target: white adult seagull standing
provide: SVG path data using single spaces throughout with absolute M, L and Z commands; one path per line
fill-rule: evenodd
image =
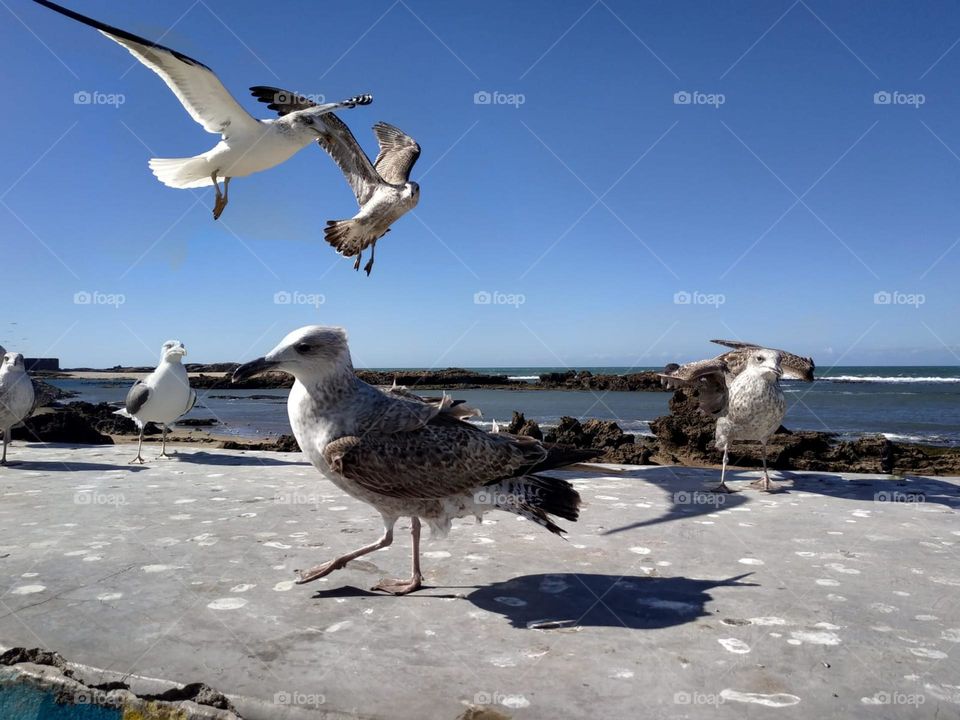
M 772 488 L 767 467 L 767 443 L 782 423 L 786 410 L 785 398 L 779 383 L 781 376 L 812 382 L 815 367 L 814 360 L 783 351 L 738 341 L 714 340 L 713 342 L 735 349 L 712 359 L 697 361 L 680 366 L 670 366 L 669 371 L 661 375 L 668 387 L 690 386 L 698 391 L 700 412 L 717 417 L 715 445 L 723 451 L 721 482 L 712 492 L 730 492 L 725 479 L 730 444 L 734 441 L 754 441 L 762 444 L 763 477 L 759 487 L 767 492 Z
M 131 463 L 144 463 L 142 456 L 142 441 L 147 423 L 152 422 L 162 425 L 162 448 L 160 457 L 169 457 L 165 451 L 165 442 L 169 424 L 191 410 L 196 403 L 197 393 L 190 387 L 187 372 L 181 360 L 188 353 L 182 342 L 175 340 L 169 340 L 162 346 L 160 363 L 154 371 L 142 380 L 136 382 L 127 394 L 124 408 L 114 413 L 133 419 L 139 427 L 138 455 Z
M 372 253 L 364 269 L 368 277 L 373 268 L 376 242 L 389 231 L 392 224 L 418 204 L 420 192 L 419 185 L 409 180 L 409 175 L 421 152 L 417 142 L 398 128 L 384 122 L 377 123 L 372 127 L 380 149 L 373 164 L 346 124 L 333 113 L 327 113 L 317 120 L 318 143 L 336 163 L 353 191 L 360 209 L 351 219 L 326 221 L 325 240 L 344 257 L 356 257 L 354 269 L 359 270 L 363 251 L 369 247 Z M 273 87 L 257 86 L 251 88 L 252 94 L 282 117 L 307 110 L 315 104 L 303 95 Z
M 3 355 L 0 371 L 0 429 L 3 433 L 3 446 L 0 465 L 6 465 L 7 448 L 13 426 L 21 422 L 31 414 L 35 405 L 35 392 L 32 380 L 26 371 L 23 355 L 14 351 Z
M 172 188 L 194 188 L 213 185 L 217 194 L 213 215 L 216 220 L 227 206 L 229 181 L 234 177 L 242 177 L 271 168 L 283 162 L 316 139 L 321 131 L 317 123 L 319 118 L 335 109 L 350 108 L 372 102 L 372 95 L 361 95 L 340 102 L 315 105 L 277 119 L 257 120 L 241 107 L 209 67 L 179 52 L 70 10 L 47 0 L 33 1 L 93 28 L 124 47 L 139 61 L 161 77 L 193 119 L 208 132 L 221 135 L 221 141 L 211 150 L 191 158 L 152 158 L 148 164 L 159 181 Z M 224 182 L 222 192 L 218 181 Z

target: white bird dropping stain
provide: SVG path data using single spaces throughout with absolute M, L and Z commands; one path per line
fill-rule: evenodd
M 642 555 L 647 555 L 651 553 L 651 549 L 646 547 L 640 546 L 634 546 L 629 548 L 629 551 L 635 554 Z
M 46 586 L 42 585 L 24 585 L 15 588 L 10 591 L 10 594 L 15 595 L 26 595 L 39 593 L 46 590 Z
M 107 602 L 119 599 L 123 597 L 123 593 L 104 593 L 97 596 L 97 599 L 102 602 Z
M 451 557 L 451 553 L 447 551 L 440 550 L 438 551 L 430 551 L 422 553 L 423 557 L 434 559 L 440 559 L 447 558 Z
M 930 659 L 945 659 L 949 656 L 944 652 L 928 648 L 924 648 L 909 648 L 911 653 L 918 657 Z
M 797 696 L 785 693 L 766 694 L 743 692 L 727 688 L 721 691 L 720 695 L 723 699 L 738 702 L 756 704 L 775 708 L 792 706 L 797 704 L 802 700 Z
M 174 566 L 158 564 L 153 565 L 149 565 L 141 567 L 141 571 L 148 573 L 156 573 L 165 572 L 174 569 Z
M 734 638 L 723 638 L 718 639 L 718 643 L 728 651 L 737 654 L 744 654 L 748 653 L 752 650 L 749 645 L 741 640 Z
M 755 558 L 742 558 L 737 561 L 741 564 L 756 566 L 760 566 L 766 564 L 762 560 Z
M 241 598 L 222 598 L 213 601 L 207 605 L 208 608 L 214 610 L 231 610 L 241 608 L 247 604 L 248 600 Z
M 352 621 L 348 620 L 344 620 L 333 624 L 327 627 L 323 632 L 330 633 L 335 633 L 342 629 L 352 625 Z
M 240 593 L 246 592 L 256 587 L 256 585 L 254 584 L 239 584 L 231 588 L 229 592 Z
M 276 584 L 273 589 L 278 592 L 285 592 L 290 590 L 294 587 L 295 583 L 294 581 L 281 581 Z
M 833 579 L 822 578 L 814 580 L 817 585 L 828 587 L 835 587 L 840 585 L 839 581 Z
M 960 628 L 949 628 L 942 631 L 941 638 L 951 642 L 960 643 Z
M 836 633 L 824 631 L 791 631 L 792 638 L 799 643 L 806 643 L 818 645 L 840 645 L 841 639 Z

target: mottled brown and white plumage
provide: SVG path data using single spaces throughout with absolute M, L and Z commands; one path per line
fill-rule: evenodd
M 419 184 L 409 181 L 409 175 L 420 154 L 420 147 L 415 140 L 397 128 L 384 122 L 379 122 L 372 126 L 380 148 L 376 160 L 372 163 L 348 127 L 334 113 L 327 113 L 317 120 L 318 142 L 337 164 L 353 191 L 360 209 L 352 219 L 327 221 L 324 239 L 342 255 L 357 258 L 353 269 L 359 270 L 363 250 L 371 247 L 371 256 L 364 269 L 369 277 L 374 263 L 375 245 L 378 239 L 387 233 L 394 222 L 417 205 L 419 198 Z M 259 86 L 250 89 L 255 97 L 282 116 L 315 106 L 310 99 L 293 92 L 271 87 Z
M 762 443 L 763 471 L 762 489 L 770 490 L 770 482 L 767 467 L 767 442 L 781 424 L 786 411 L 785 398 L 778 382 L 782 376 L 812 381 L 815 366 L 812 359 L 801 357 L 785 351 L 734 341 L 714 340 L 713 342 L 735 349 L 714 358 L 693 362 L 680 366 L 670 365 L 661 376 L 668 387 L 690 386 L 697 389 L 701 412 L 718 418 L 715 435 L 716 446 L 723 451 L 721 481 L 715 491 L 728 492 L 725 477 L 729 446 L 733 441 L 754 441 Z
M 345 332 L 339 328 L 311 326 L 292 332 L 266 356 L 237 368 L 233 378 L 239 380 L 269 369 L 286 371 L 296 378 L 288 400 L 289 420 L 301 449 L 320 472 L 344 492 L 374 507 L 383 516 L 384 535 L 375 543 L 298 574 L 299 584 L 315 580 L 345 566 L 349 561 L 392 543 L 394 525 L 401 516 L 413 519 L 413 576 L 409 581 L 384 580 L 375 588 L 402 595 L 420 587 L 419 545 L 420 521 L 426 522 L 437 536 L 447 534 L 455 517 L 477 516 L 496 508 L 521 515 L 557 534 L 564 532 L 552 521 L 550 514 L 576 521 L 581 498 L 568 482 L 537 473 L 588 459 L 594 453 L 545 446 L 532 438 L 488 433 L 465 420 L 477 412 L 447 397 L 425 400 L 401 388 L 382 390 L 359 380 L 354 373 Z
M 0 429 L 3 433 L 3 445 L 0 465 L 5 465 L 8 445 L 12 428 L 31 415 L 35 407 L 36 395 L 32 380 L 26 371 L 23 354 L 11 352 L 3 354 L 0 364 Z

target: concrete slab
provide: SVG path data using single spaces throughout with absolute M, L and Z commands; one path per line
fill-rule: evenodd
M 226 694 L 245 718 L 457 718 L 470 704 L 517 718 L 606 717 L 960 718 L 960 522 L 960 481 L 942 478 L 886 478 L 793 473 L 781 492 L 765 495 L 744 486 L 730 497 L 701 494 L 718 473 L 688 468 L 611 467 L 560 474 L 573 479 L 587 504 L 566 543 L 525 521 L 500 513 L 483 525 L 461 520 L 447 540 L 425 543 L 426 591 L 401 599 L 367 592 L 380 576 L 403 575 L 409 568 L 409 540 L 401 530 L 397 544 L 310 586 L 293 586 L 293 571 L 370 541 L 380 532 L 377 514 L 322 480 L 298 455 L 181 449 L 179 459 L 129 467 L 130 447 L 18 446 L 10 454 L 20 464 L 0 470 L 0 645 L 54 649 L 95 675 L 205 683 Z

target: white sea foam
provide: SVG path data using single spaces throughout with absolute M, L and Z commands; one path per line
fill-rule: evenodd
M 840 375 L 836 376 L 829 376 L 816 378 L 820 381 L 844 383 L 960 383 L 960 377 L 926 376 L 913 377 L 866 375 L 862 376 L 848 375 Z

